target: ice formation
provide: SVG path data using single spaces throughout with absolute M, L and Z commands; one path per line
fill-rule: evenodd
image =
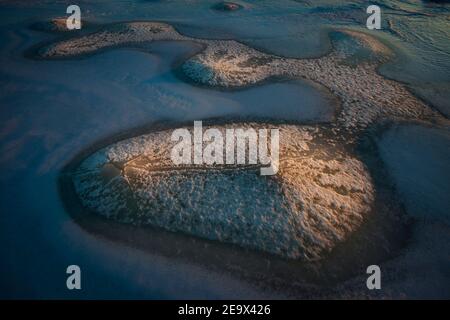
M 257 168 L 246 165 L 236 165 L 230 168 L 212 165 L 175 166 L 170 159 L 170 150 L 175 143 L 170 140 L 172 130 L 159 131 L 118 142 L 98 151 L 83 161 L 73 175 L 75 189 L 84 206 L 97 213 L 118 221 L 139 225 L 151 225 L 208 239 L 220 241 L 275 254 L 283 257 L 304 260 L 320 259 L 359 226 L 370 209 L 373 199 L 373 187 L 369 175 L 361 162 L 343 150 L 330 150 L 326 144 L 313 138 L 319 128 L 283 124 L 280 128 L 280 170 L 276 176 L 261 176 Z M 270 124 L 243 123 L 232 126 L 259 128 L 270 126 Z M 224 131 L 224 126 L 214 127 Z
M 440 116 L 407 90 L 404 85 L 380 76 L 376 71 L 378 61 L 386 59 L 392 55 L 390 49 L 374 38 L 354 30 L 340 30 L 340 32 L 349 36 L 361 46 L 370 49 L 376 58 L 361 62 L 356 65 L 347 61 L 354 53 L 337 45 L 334 51 L 323 57 L 312 59 L 295 59 L 285 58 L 261 52 L 235 40 L 215 40 L 192 38 L 180 34 L 169 24 L 157 22 L 132 22 L 114 25 L 94 33 L 57 42 L 41 49 L 39 53 L 44 58 L 63 57 L 93 53 L 104 48 L 163 40 L 180 41 L 194 41 L 204 45 L 205 49 L 184 62 L 182 69 L 185 74 L 194 81 L 202 84 L 219 87 L 242 87 L 260 82 L 271 77 L 303 78 L 324 86 L 342 100 L 342 111 L 337 120 L 339 126 L 350 130 L 364 128 L 380 118 L 395 117 L 404 119 L 435 118 Z
M 303 78 L 324 86 L 340 99 L 342 107 L 335 122 L 322 126 L 276 125 L 280 130 L 280 169 L 276 176 L 261 177 L 258 169 L 250 166 L 221 167 L 195 166 L 175 166 L 170 159 L 171 142 L 169 130 L 155 132 L 118 142 L 96 152 L 83 161 L 72 175 L 75 190 L 84 206 L 97 213 L 118 221 L 139 225 L 149 225 L 271 253 L 282 257 L 309 261 L 319 259 L 349 237 L 362 223 L 372 207 L 374 199 L 374 187 L 367 169 L 348 149 L 360 131 L 379 119 L 443 119 L 436 112 L 408 91 L 403 84 L 382 77 L 375 71 L 379 63 L 391 57 L 392 53 L 387 46 L 366 34 L 352 30 L 338 30 L 341 37 L 327 56 L 311 59 L 299 59 L 285 58 L 261 52 L 237 41 L 201 39 L 181 35 L 169 24 L 158 22 L 130 22 L 111 25 L 99 31 L 59 41 L 41 48 L 38 53 L 43 58 L 60 58 L 95 53 L 102 49 L 123 46 L 138 46 L 154 41 L 191 41 L 201 44 L 203 49 L 182 63 L 181 71 L 194 82 L 209 86 L 235 88 L 256 84 L 272 77 Z M 245 122 L 233 125 L 257 127 L 271 124 Z M 365 49 L 370 55 L 370 59 L 359 59 Z M 329 140 L 322 139 L 323 135 L 335 136 Z M 337 130 L 346 131 L 338 135 Z M 353 41 L 350 45 L 344 41 Z

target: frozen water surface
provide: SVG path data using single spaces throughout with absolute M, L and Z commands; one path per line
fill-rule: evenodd
M 154 121 L 168 119 L 180 121 L 214 116 L 249 115 L 284 118 L 300 121 L 329 121 L 333 116 L 335 106 L 328 93 L 301 81 L 271 83 L 233 92 L 202 88 L 183 82 L 170 69 L 179 58 L 195 49 L 193 44 L 164 44 L 152 47 L 153 54 L 132 50 L 118 49 L 83 59 L 49 61 L 26 59 L 23 55 L 26 50 L 42 41 L 53 40 L 55 36 L 28 30 L 28 26 L 33 23 L 65 15 L 66 1 L 10 1 L 0 2 L 0 174 L 0 255 L 0 296 L 27 298 L 102 297 L 133 298 L 187 298 L 260 297 L 265 294 L 226 275 L 205 272 L 194 266 L 170 261 L 93 236 L 74 223 L 63 208 L 57 189 L 58 170 L 76 154 L 99 139 Z M 449 99 L 450 65 L 448 5 L 427 5 L 425 1 L 379 1 L 383 11 L 383 30 L 370 32 L 364 28 L 366 1 L 240 1 L 244 8 L 233 13 L 214 10 L 210 1 L 80 1 L 83 17 L 97 23 L 137 20 L 158 20 L 172 23 L 181 33 L 197 37 L 234 39 L 268 52 L 288 57 L 317 57 L 331 49 L 327 31 L 331 28 L 351 28 L 370 33 L 383 40 L 396 51 L 399 59 L 382 67 L 379 71 L 392 78 L 408 83 L 416 93 L 448 115 L 450 108 Z M 390 130 L 380 141 L 382 154 L 410 214 L 448 222 L 448 129 L 432 129 L 409 126 Z M 65 289 L 65 268 L 71 264 L 79 264 L 83 271 L 83 292 L 71 292 Z M 283 104 L 277 107 L 278 96 L 283 97 Z

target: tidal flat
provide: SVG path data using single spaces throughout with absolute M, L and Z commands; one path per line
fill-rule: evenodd
M 108 219 L 140 227 L 150 226 L 181 234 L 224 243 L 293 261 L 270 271 L 254 270 L 270 289 L 273 283 L 283 283 L 282 291 L 294 297 L 332 295 L 327 289 L 316 289 L 338 279 L 343 280 L 362 266 L 366 258 L 385 260 L 406 241 L 408 225 L 401 206 L 395 207 L 396 198 L 374 201 L 375 188 L 366 165 L 346 154 L 355 154 L 361 139 L 370 135 L 370 126 L 390 120 L 447 123 L 446 119 L 409 92 L 403 85 L 379 76 L 376 71 L 378 65 L 391 59 L 394 53 L 380 41 L 359 32 L 344 29 L 333 35 L 334 50 L 324 57 L 315 59 L 288 59 L 266 54 L 231 40 L 205 40 L 184 37 L 169 25 L 157 22 L 138 22 L 113 25 L 100 31 L 47 45 L 36 51 L 40 57 L 49 59 L 91 55 L 100 50 L 128 46 L 149 50 L 146 44 L 161 41 L 187 41 L 202 44 L 202 49 L 180 60 L 176 71 L 196 85 L 229 89 L 252 87 L 259 82 L 286 78 L 307 80 L 340 98 L 334 102 L 338 114 L 321 127 L 308 127 L 303 124 L 276 125 L 282 129 L 280 171 L 273 180 L 262 178 L 249 168 L 195 167 L 178 169 L 171 165 L 169 154 L 173 145 L 170 141 L 170 131 L 165 130 L 125 140 L 98 151 L 79 164 L 72 172 L 64 173 L 72 177 L 73 189 L 86 209 Z M 375 248 L 346 249 L 348 257 L 341 253 L 340 258 L 346 263 L 337 263 L 332 257 L 340 245 L 358 241 L 350 238 L 364 223 L 367 230 L 363 241 Z M 245 272 L 230 272 L 228 267 L 219 264 L 214 267 L 244 279 L 254 279 Z M 232 125 L 238 127 L 262 127 L 250 118 L 245 122 L 232 120 Z M 397 234 L 383 233 L 380 229 L 393 230 L 388 221 L 396 221 Z M 325 143 L 315 144 L 310 141 L 323 136 L 329 137 Z M 355 250 L 366 252 L 361 259 L 351 258 Z M 212 266 L 209 258 L 199 258 L 196 263 Z M 292 267 L 297 265 L 296 282 L 292 285 Z M 376 191 L 380 194 L 387 193 L 383 188 L 390 188 L 380 183 Z M 371 218 L 369 214 L 376 207 L 377 219 Z M 381 171 L 379 163 L 372 172 Z M 384 214 L 384 224 L 377 225 Z M 241 267 L 231 264 L 233 269 Z M 323 276 L 327 272 L 333 276 Z M 278 258 L 265 258 L 274 261 Z
M 2 112 L 1 117 L 2 210 L 1 251 L 3 258 L 1 284 L 5 297 L 72 297 L 62 285 L 61 270 L 76 261 L 88 276 L 80 298 L 448 298 L 449 203 L 448 134 L 449 52 L 447 6 L 383 0 L 383 29 L 373 33 L 364 28 L 364 5 L 363 1 L 333 2 L 324 0 L 312 3 L 299 1 L 240 2 L 237 10 L 219 10 L 208 2 L 102 1 L 82 4 L 85 22 L 80 32 L 68 32 L 62 23 L 63 12 L 49 2 L 6 1 L 1 4 L 3 42 L 0 71 Z M 204 120 L 208 127 L 277 127 L 281 129 L 280 173 L 272 177 L 260 177 L 253 168 L 175 168 L 169 160 L 171 130 L 191 127 L 194 120 Z M 383 272 L 383 291 L 368 291 L 365 286 L 367 265 L 379 264 Z

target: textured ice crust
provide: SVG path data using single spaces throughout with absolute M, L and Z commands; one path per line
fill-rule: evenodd
M 213 40 L 193 38 L 179 34 L 171 25 L 158 22 L 131 22 L 111 26 L 103 30 L 87 35 L 73 38 L 55 43 L 40 50 L 40 55 L 47 58 L 62 57 L 93 53 L 101 49 L 115 46 L 163 40 L 180 41 L 194 41 L 205 45 L 205 49 L 184 62 L 182 69 L 185 74 L 194 81 L 206 85 L 224 87 L 240 87 L 254 84 L 271 77 L 287 77 L 308 79 L 326 87 L 342 101 L 342 111 L 337 120 L 339 126 L 350 130 L 364 128 L 378 119 L 385 117 L 397 117 L 405 119 L 431 118 L 440 116 L 414 96 L 401 84 L 378 75 L 376 71 L 378 62 L 386 59 L 393 54 L 384 44 L 365 34 L 350 30 L 340 30 L 342 34 L 347 34 L 363 48 L 368 48 L 375 57 L 355 65 L 347 61 L 354 53 L 354 49 L 348 50 L 349 46 L 336 46 L 333 52 L 323 57 L 315 59 L 294 59 L 284 58 L 264 53 L 233 40 Z
M 373 188 L 369 175 L 360 161 L 342 151 L 329 152 L 327 146 L 315 141 L 313 137 L 319 129 L 292 125 L 281 125 L 280 130 L 280 169 L 276 176 L 261 176 L 258 168 L 242 165 L 220 167 L 203 165 L 177 166 L 171 162 L 170 151 L 174 143 L 170 141 L 171 130 L 156 132 L 118 142 L 98 151 L 83 161 L 73 175 L 74 186 L 84 206 L 101 215 L 118 221 L 139 225 L 151 225 L 208 239 L 236 244 L 245 248 L 255 249 L 285 257 L 304 260 L 320 259 L 338 243 L 346 239 L 360 224 L 370 209 L 373 198 Z M 263 128 L 265 124 L 245 123 L 225 126 Z

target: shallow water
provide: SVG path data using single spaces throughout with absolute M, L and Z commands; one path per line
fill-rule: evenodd
M 432 220 L 436 219 L 441 220 L 450 225 L 450 202 L 448 198 L 448 189 L 450 178 L 450 171 L 448 159 L 450 159 L 450 133 L 448 128 L 430 128 L 411 124 L 395 126 L 384 133 L 379 142 L 381 156 L 388 167 L 395 183 L 407 206 L 408 212 L 419 219 Z
M 46 61 L 31 60 L 23 57 L 23 52 L 33 45 L 54 37 L 26 29 L 32 23 L 65 14 L 65 1 L 8 1 L 0 3 L 0 131 L 0 252 L 2 259 L 0 266 L 0 297 L 43 298 L 55 297 L 186 298 L 260 297 L 265 294 L 226 276 L 209 273 L 192 266 L 179 264 L 90 235 L 71 220 L 63 208 L 57 189 L 58 171 L 79 152 L 99 139 L 155 121 L 170 119 L 180 121 L 222 116 L 249 115 L 300 121 L 326 121 L 332 118 L 335 107 L 328 94 L 302 81 L 272 83 L 233 92 L 201 88 L 181 81 L 169 70 L 177 58 L 193 49 L 187 44 L 166 44 L 154 47 L 152 55 L 140 51 L 120 49 L 78 60 Z M 199 37 L 236 39 L 269 52 L 290 57 L 308 57 L 322 55 L 331 48 L 326 32 L 331 27 L 349 27 L 364 30 L 366 1 L 246 1 L 244 10 L 228 13 L 213 11 L 207 1 L 105 1 L 78 1 L 85 18 L 101 23 L 128 20 L 156 19 L 173 23 L 180 32 Z M 421 1 L 386 1 L 382 11 L 393 25 L 391 30 L 385 21 L 383 31 L 370 32 L 388 42 L 402 59 L 381 67 L 382 74 L 411 84 L 414 90 L 437 107 L 446 115 L 450 114 L 450 40 L 449 6 L 427 6 Z M 388 134 L 382 144 L 386 160 L 403 196 L 407 199 L 416 198 L 422 189 L 437 191 L 425 193 L 420 206 L 406 200 L 409 210 L 418 217 L 429 211 L 431 216 L 442 216 L 449 209 L 445 197 L 449 190 L 446 164 L 448 157 L 448 139 L 433 131 L 415 128 Z M 65 289 L 65 266 L 78 263 L 83 270 L 83 291 L 71 292 Z M 425 155 L 423 161 L 435 164 L 418 171 L 416 153 Z M 407 172 L 416 172 L 413 185 Z M 422 140 L 410 140 L 412 136 L 421 136 Z M 412 146 L 396 153 L 405 144 Z M 423 17 L 424 13 L 431 14 L 432 18 Z M 409 166 L 398 167 L 401 162 Z
M 241 291 L 243 296 L 261 296 L 252 290 L 224 276 L 220 279 L 188 265 L 174 265 L 165 259 L 147 255 L 89 235 L 70 219 L 62 206 L 57 187 L 58 171 L 77 153 L 103 137 L 158 120 L 170 118 L 200 117 L 211 115 L 214 104 L 195 104 L 199 97 L 186 89 L 164 89 L 174 78 L 165 78 L 168 63 L 161 63 L 160 59 L 141 52 L 122 50 L 95 56 L 88 60 L 49 62 L 29 60 L 21 57 L 21 51 L 42 38 L 34 33 L 7 31 L 0 36 L 10 44 L 2 53 L 1 72 L 2 91 L 0 95 L 1 113 L 1 193 L 0 197 L 2 217 L 0 237 L 2 261 L 1 268 L 2 297 L 43 298 L 70 297 L 151 298 L 226 297 Z M 85 271 L 84 290 L 78 293 L 65 289 L 65 268 L 74 262 Z M 214 103 L 217 92 L 211 92 L 210 103 Z M 149 87 L 153 87 L 153 95 L 147 95 Z M 217 282 L 225 282 L 218 291 Z

